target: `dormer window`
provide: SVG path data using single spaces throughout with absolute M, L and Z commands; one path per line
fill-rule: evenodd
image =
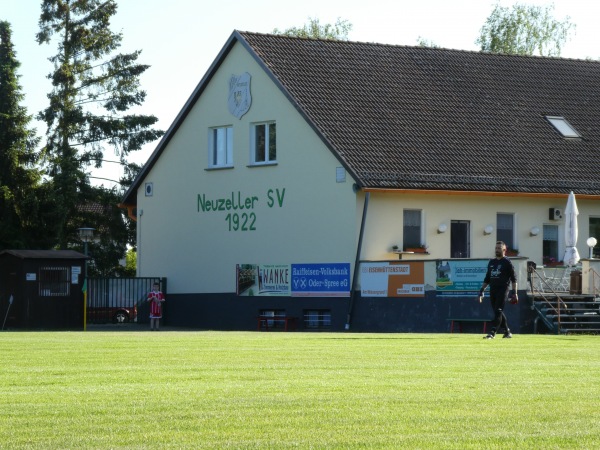
M 564 117 L 558 116 L 544 116 L 555 128 L 563 137 L 568 138 L 580 138 L 582 137 L 568 121 Z

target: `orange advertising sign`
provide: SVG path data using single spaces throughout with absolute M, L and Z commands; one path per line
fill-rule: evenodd
M 362 296 L 367 297 L 424 297 L 424 261 L 399 261 L 397 262 L 375 262 L 361 263 L 360 279 Z

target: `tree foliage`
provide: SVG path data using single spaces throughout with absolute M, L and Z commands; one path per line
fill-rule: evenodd
M 44 150 L 45 166 L 50 177 L 55 201 L 55 234 L 59 248 L 67 248 L 72 243 L 78 243 L 77 228 L 83 226 L 94 227 L 107 257 L 114 261 L 123 258 L 129 227 L 123 211 L 89 217 L 89 205 L 104 204 L 109 198 L 114 207 L 119 201 L 119 194 L 109 190 L 90 186 L 88 170 L 92 167 L 101 168 L 105 152 L 111 148 L 124 166 L 128 168 L 127 155 L 164 134 L 152 127 L 157 121 L 156 116 L 131 114 L 127 111 L 143 104 L 146 94 L 140 87 L 139 78 L 149 67 L 138 62 L 141 51 L 126 54 L 117 53 L 122 41 L 122 34 L 110 31 L 110 20 L 117 10 L 116 0 L 42 0 L 40 21 L 40 30 L 36 37 L 39 44 L 55 44 L 58 52 L 49 59 L 55 67 L 48 77 L 52 83 L 52 90 L 48 95 L 49 105 L 39 116 L 48 126 Z M 111 245 L 110 240 L 121 243 Z
M 328 24 L 321 25 L 319 18 L 312 18 L 308 17 L 308 22 L 300 28 L 296 27 L 289 28 L 282 31 L 276 28 L 271 32 L 274 34 L 295 37 L 336 40 L 348 40 L 348 35 L 353 26 L 349 21 L 338 18 L 334 24 Z
M 417 40 L 417 45 L 421 47 L 437 48 L 441 48 L 436 43 L 432 41 L 421 36 L 419 36 Z
M 78 213 L 75 220 L 69 223 L 70 233 L 77 235 L 77 228 L 86 227 L 92 224 L 95 229 L 94 238 L 88 245 L 88 252 L 92 259 L 88 272 L 90 276 L 114 276 L 123 273 L 119 263 L 125 256 L 127 244 L 134 235 L 130 234 L 130 229 L 123 220 L 123 212 L 118 206 L 121 194 L 116 188 L 108 189 L 101 187 L 91 187 L 89 195 L 78 206 Z M 84 247 L 84 243 L 80 242 L 78 246 L 81 252 Z
M 559 56 L 564 43 L 568 40 L 570 32 L 574 30 L 575 25 L 571 23 L 568 16 L 561 22 L 553 18 L 554 5 L 540 6 L 516 4 L 509 8 L 496 4 L 491 14 L 487 19 L 480 31 L 480 35 L 476 42 L 484 52 L 527 55 L 554 56 Z
M 45 237 L 36 231 L 40 222 L 45 197 L 40 188 L 41 173 L 35 166 L 38 160 L 36 149 L 39 140 L 34 129 L 28 128 L 32 118 L 20 104 L 24 98 L 17 73 L 20 63 L 17 59 L 12 40 L 11 26 L 8 22 L 0 21 L 0 249 L 35 247 L 44 245 Z

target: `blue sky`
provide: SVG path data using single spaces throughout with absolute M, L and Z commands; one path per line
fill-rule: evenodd
M 349 40 L 401 45 L 416 45 L 418 37 L 422 37 L 442 47 L 476 51 L 475 39 L 497 0 L 427 0 L 417 1 L 395 0 L 303 0 L 296 2 L 283 2 L 275 0 L 236 1 L 178 0 L 118 0 L 119 10 L 113 21 L 113 30 L 123 32 L 122 52 L 142 50 L 140 62 L 151 66 L 141 78 L 142 87 L 147 93 L 147 100 L 139 112 L 156 115 L 159 119 L 158 127 L 166 131 L 234 29 L 267 33 L 276 28 L 282 29 L 305 24 L 309 17 L 318 18 L 323 23 L 334 23 L 338 17 L 347 20 L 353 25 Z M 47 106 L 46 94 L 51 90 L 46 75 L 53 69 L 47 58 L 55 52 L 54 46 L 36 44 L 41 0 L 0 0 L 0 19 L 12 23 L 13 41 L 21 67 L 19 71 L 21 84 L 26 95 L 25 104 L 31 114 L 35 114 Z M 598 12 L 590 0 L 556 0 L 554 16 L 561 21 L 567 14 L 577 27 L 571 41 L 564 48 L 562 56 L 574 58 L 600 58 Z M 130 156 L 131 161 L 145 163 L 157 142 Z M 94 169 L 92 175 L 118 178 L 110 164 L 101 171 Z M 529 0 L 521 3 L 547 5 L 549 1 Z M 45 133 L 44 125 L 36 122 L 39 136 Z M 507 7 L 515 2 L 502 0 L 500 4 Z M 106 156 L 110 158 L 112 152 L 108 149 Z

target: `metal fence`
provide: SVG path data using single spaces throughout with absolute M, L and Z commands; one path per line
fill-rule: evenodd
M 87 278 L 87 323 L 125 323 L 129 322 L 148 323 L 149 319 L 149 306 L 147 300 L 147 295 L 152 289 L 154 283 L 158 282 L 162 291 L 166 294 L 166 278 L 154 277 L 146 278 Z

